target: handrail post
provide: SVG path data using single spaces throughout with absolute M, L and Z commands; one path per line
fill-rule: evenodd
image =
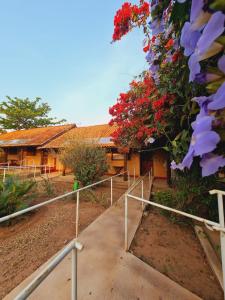
M 136 179 L 136 171 L 134 166 L 134 176 L 133 174 L 134 178 L 134 183 Z
M 4 167 L 3 174 L 3 184 L 5 181 L 6 173 L 6 169 Z
M 129 195 L 125 194 L 125 251 L 128 251 L 128 196 Z
M 34 180 L 36 177 L 36 164 L 34 167 Z
M 128 172 L 128 187 L 130 187 L 130 172 L 128 170 L 127 174 Z
M 217 194 L 218 206 L 219 221 L 220 227 L 224 229 L 225 226 L 224 213 L 223 196 L 224 192 L 217 190 L 213 190 L 209 192 L 211 193 L 209 194 Z M 224 298 L 225 300 L 225 232 L 221 231 L 220 230 L 220 234 L 221 252 L 222 268 L 223 282 Z
M 144 199 L 144 182 L 142 179 L 141 184 L 141 198 Z M 142 200 L 141 204 L 142 202 L 142 211 L 144 207 L 144 202 Z
M 111 207 L 113 204 L 113 179 L 111 176 Z
M 73 300 L 77 300 L 77 249 L 75 244 L 74 247 L 72 250 L 72 275 L 71 286 L 72 284 L 71 293 L 71 299 Z
M 225 300 L 225 233 L 221 231 L 220 234 L 221 250 L 222 266 L 223 280 L 224 298 Z M 219 193 L 217 194 L 218 200 L 218 204 L 219 216 L 219 220 L 220 226 L 224 228 L 225 227 L 224 214 L 223 196 L 221 193 Z
M 77 194 L 77 198 L 76 201 L 77 199 L 76 204 L 76 239 L 78 237 L 78 233 L 79 221 L 79 200 L 80 196 L 79 198 L 80 195 L 78 190 Z

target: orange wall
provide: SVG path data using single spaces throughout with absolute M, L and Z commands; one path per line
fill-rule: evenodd
M 131 176 L 135 175 L 134 174 L 134 172 L 136 176 L 140 176 L 140 154 L 138 153 L 132 153 L 129 160 L 128 161 L 128 170 Z M 121 171 L 119 172 L 123 172 L 124 168 L 124 160 L 112 160 L 111 157 L 111 153 L 107 153 L 107 158 L 108 170 L 108 174 L 113 175 L 117 173 L 119 168 L 121 168 Z
M 162 178 L 166 178 L 167 176 L 167 160 L 166 153 L 163 151 L 159 150 L 153 154 L 153 173 L 154 177 Z

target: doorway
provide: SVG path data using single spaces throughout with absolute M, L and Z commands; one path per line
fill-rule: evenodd
M 149 172 L 152 169 L 153 165 L 153 159 L 152 152 L 150 151 L 144 151 L 140 153 L 141 161 L 141 174 L 142 176 Z

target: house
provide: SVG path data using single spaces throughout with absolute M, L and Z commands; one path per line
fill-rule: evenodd
M 102 147 L 106 149 L 107 162 L 109 167 L 108 170 L 108 174 L 112 175 L 121 172 L 127 168 L 131 176 L 138 176 L 143 175 L 149 171 L 152 167 L 155 177 L 163 178 L 167 178 L 167 161 L 165 152 L 159 149 L 156 151 L 143 151 L 139 149 L 129 149 L 128 153 L 124 153 L 115 145 L 111 139 L 111 136 L 117 127 L 104 124 L 102 125 L 97 125 L 81 127 L 77 127 L 73 125 L 52 126 L 43 128 L 37 128 L 10 132 L 0 135 L 0 146 L 3 150 L 2 161 L 7 162 L 11 165 L 46 165 L 50 167 L 51 171 L 64 171 L 64 167 L 60 161 L 59 156 L 60 149 L 62 149 L 68 139 L 75 138 L 73 139 L 80 138 L 86 140 L 91 140 L 96 142 Z
M 60 162 L 57 154 L 60 148 L 62 148 L 68 139 L 74 138 L 74 139 L 78 138 L 95 141 L 102 147 L 106 149 L 107 162 L 109 167 L 108 170 L 108 174 L 113 175 L 123 171 L 127 163 L 127 168 L 131 176 L 138 176 L 146 174 L 152 167 L 154 172 L 154 176 L 160 178 L 167 178 L 167 160 L 166 153 L 162 150 L 157 150 L 156 152 L 146 151 L 141 151 L 137 149 L 129 149 L 129 153 L 125 154 L 114 144 L 111 138 L 112 133 L 115 131 L 116 127 L 114 126 L 110 126 L 107 124 L 102 125 L 98 125 L 82 127 L 77 127 L 73 128 L 64 134 L 52 140 L 48 143 L 44 144 L 40 149 L 50 152 L 53 151 L 55 152 L 55 157 L 58 166 L 60 166 L 59 170 L 64 169 Z
M 58 169 L 54 161 L 49 161 L 49 158 L 46 154 L 46 152 L 38 148 L 65 133 L 77 125 L 71 124 L 72 125 L 48 126 L 50 127 L 37 128 L 22 130 L 8 132 L 0 135 L 0 148 L 3 150 L 1 154 L 1 163 L 7 162 L 10 166 L 25 165 L 37 165 L 37 166 L 50 164 L 53 168 Z

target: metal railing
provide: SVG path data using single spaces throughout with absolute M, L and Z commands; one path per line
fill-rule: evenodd
M 77 250 L 81 251 L 83 247 L 78 241 L 75 240 L 70 243 L 52 259 L 50 263 L 24 288 L 15 298 L 15 300 L 24 300 L 28 298 L 45 279 L 56 267 L 72 250 L 71 274 L 72 272 L 71 285 L 71 299 L 73 300 L 77 300 Z
M 47 176 L 47 174 L 51 172 L 51 166 L 47 165 L 28 165 L 14 166 L 10 166 L 9 164 L 6 166 L 0 166 L 0 170 L 3 170 L 2 176 L 2 180 L 4 183 L 7 175 L 7 171 L 10 175 L 10 171 L 19 171 L 20 176 L 21 174 L 23 175 L 25 175 L 20 172 L 24 171 L 28 171 L 29 174 L 32 174 L 32 176 L 35 180 L 37 175 L 38 169 L 43 170 L 44 170 L 44 174 L 46 178 Z
M 225 291 L 225 226 L 224 213 L 223 196 L 225 196 L 225 191 L 215 190 L 211 190 L 209 193 L 212 195 L 217 194 L 218 204 L 219 223 L 200 217 L 181 211 L 172 208 L 164 205 L 159 204 L 149 200 L 144 199 L 143 195 L 144 193 L 143 189 L 141 193 L 142 193 L 141 197 L 135 196 L 131 194 L 131 193 L 137 185 L 141 183 L 143 187 L 143 178 L 134 185 L 125 193 L 125 238 L 124 236 L 125 251 L 128 251 L 128 199 L 133 199 L 139 201 L 143 204 L 148 204 L 152 206 L 166 210 L 186 217 L 203 223 L 208 227 L 208 226 L 213 230 L 220 231 L 221 252 L 222 264 L 223 284 L 223 288 Z M 153 177 L 151 177 L 150 181 L 150 190 L 152 186 Z M 225 298 L 225 292 L 224 294 L 224 300 Z
M 16 297 L 15 300 L 22 300 L 27 298 L 41 283 L 55 268 L 72 250 L 72 279 L 71 300 L 77 300 L 77 250 L 81 250 L 83 247 L 77 240 L 79 225 L 79 210 L 80 192 L 92 187 L 93 187 L 105 182 L 110 181 L 110 204 L 113 205 L 113 179 L 126 173 L 128 173 L 128 189 L 130 186 L 130 176 L 128 171 L 123 172 L 97 182 L 81 188 L 75 191 L 70 192 L 38 204 L 17 212 L 4 217 L 0 218 L 0 223 L 4 222 L 44 206 L 64 198 L 75 194 L 77 195 L 76 202 L 76 239 L 69 244 L 53 258 L 51 262 L 32 280 L 30 284 L 23 289 Z M 136 184 L 134 180 L 131 187 Z
M 97 182 L 70 192 L 61 195 L 43 202 L 24 209 L 6 216 L 0 218 L 0 223 L 4 222 L 32 211 L 37 209 L 43 206 L 45 206 L 58 200 L 60 200 L 76 194 L 77 195 L 76 204 L 76 237 L 78 236 L 79 216 L 79 214 L 80 192 L 88 189 L 108 181 L 110 181 L 110 205 L 113 205 L 113 179 L 126 173 L 128 173 L 128 185 L 130 185 L 130 177 L 129 173 L 127 171 L 120 173 Z

